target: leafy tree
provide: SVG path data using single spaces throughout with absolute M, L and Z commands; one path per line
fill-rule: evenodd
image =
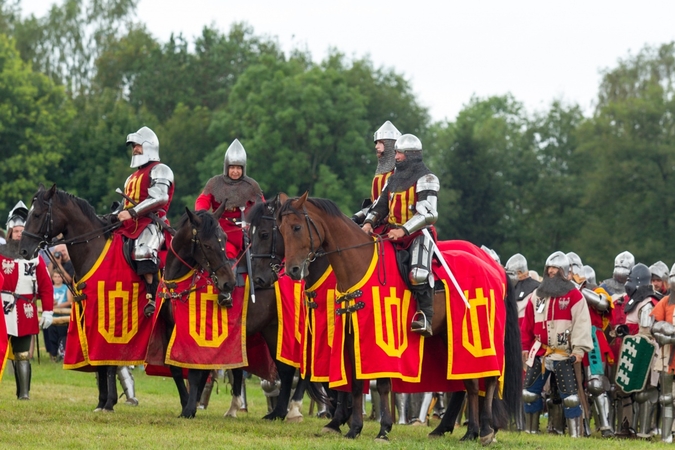
M 28 201 L 37 188 L 38 181 L 52 182 L 57 179 L 55 172 L 58 164 L 67 152 L 68 124 L 74 113 L 72 106 L 61 87 L 57 87 L 48 77 L 32 70 L 30 65 L 22 61 L 13 41 L 4 34 L 0 34 L 0 211 L 7 211 L 20 199 Z

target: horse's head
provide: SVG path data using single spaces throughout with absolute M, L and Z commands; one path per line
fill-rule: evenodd
M 318 217 L 310 214 L 310 210 L 317 211 L 312 203 L 308 201 L 308 196 L 306 192 L 302 197 L 295 199 L 289 199 L 285 194 L 281 194 L 279 199 L 282 205 L 277 214 L 278 225 L 285 244 L 286 273 L 295 280 L 299 280 L 307 276 L 309 264 L 316 258 L 316 252 L 322 248 L 326 234 L 323 227 L 323 223 Z
M 44 185 L 40 185 L 39 189 L 33 197 L 31 207 L 29 211 L 20 243 L 19 252 L 25 258 L 29 258 L 36 254 L 39 245 L 46 245 L 56 236 L 64 232 L 68 223 L 66 215 L 62 209 L 58 199 L 56 185 L 54 185 L 49 189 L 45 189 Z
M 211 278 L 221 294 L 229 298 L 235 285 L 235 276 L 232 270 L 231 262 L 227 257 L 225 247 L 228 238 L 220 226 L 216 217 L 222 214 L 222 210 L 216 211 L 215 215 L 205 211 L 193 212 L 186 208 L 186 219 L 181 221 L 181 225 L 177 232 L 172 245 L 178 256 L 184 254 L 186 258 L 194 260 L 200 267 L 209 272 Z M 177 248 L 179 244 L 183 247 L 189 247 L 186 253 L 186 248 Z
M 279 272 L 282 268 L 285 249 L 283 240 L 277 226 L 276 213 L 280 206 L 278 194 L 272 201 L 255 204 L 248 213 L 247 221 L 250 225 L 250 236 L 253 279 L 257 288 L 269 288 L 277 281 Z

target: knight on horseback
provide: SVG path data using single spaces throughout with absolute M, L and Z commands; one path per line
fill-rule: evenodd
M 433 225 L 438 218 L 437 199 L 440 183 L 438 179 L 423 162 L 423 150 L 421 141 L 413 134 L 406 134 L 398 138 L 394 146 L 396 153 L 396 167 L 379 196 L 368 212 L 362 228 L 368 234 L 383 221 L 387 220 L 388 230 L 387 237 L 394 240 L 399 252 L 405 250 L 409 251 L 409 283 L 418 305 L 418 310 L 411 324 L 411 331 L 427 336 L 432 336 L 434 281 L 432 271 L 433 243 L 429 237 L 436 234 Z M 425 228 L 430 231 L 424 233 Z
M 127 135 L 126 144 L 132 147 L 131 167 L 137 169 L 127 179 L 124 187 L 125 199 L 121 210 L 116 211 L 118 220 L 122 222 L 121 233 L 126 237 L 134 240 L 132 258 L 135 264 L 134 270 L 146 282 L 148 303 L 143 312 L 149 318 L 155 311 L 155 296 L 158 289 L 160 261 L 158 252 L 166 240 L 159 220 L 168 225 L 167 215 L 174 191 L 174 176 L 172 170 L 166 165 L 160 162 L 158 137 L 150 128 L 144 126 L 136 132 Z M 155 219 L 148 216 L 153 215 Z
M 541 394 L 547 379 L 553 372 L 563 406 L 570 436 L 575 438 L 580 436 L 582 410 L 579 390 L 575 375 L 574 364 L 580 364 L 585 354 L 594 348 L 591 332 L 591 321 L 587 304 L 581 293 L 569 279 L 570 261 L 564 253 L 557 251 L 548 257 L 545 264 L 544 278 L 540 286 L 528 296 L 526 310 L 521 326 L 522 347 L 527 361 L 527 367 L 523 393 L 523 399 L 525 403 L 526 424 L 525 431 L 529 433 L 539 433 L 539 417 L 543 407 Z
M 47 329 L 53 322 L 53 285 L 44 260 L 39 255 L 31 259 L 23 259 L 19 253 L 19 243 L 29 211 L 23 202 L 19 201 L 9 214 L 7 225 L 7 243 L 0 247 L 0 257 L 4 278 L 2 289 L 2 303 L 7 331 L 13 354 L 13 365 L 17 389 L 16 393 L 19 400 L 29 400 L 31 376 L 30 349 L 33 335 L 38 334 L 40 328 Z M 38 323 L 37 298 L 40 298 L 42 306 L 42 317 Z
M 395 142 L 401 135 L 400 131 L 389 121 L 386 121 L 373 135 L 378 163 L 371 187 L 371 195 L 369 199 L 364 200 L 364 207 L 353 215 L 352 218 L 357 224 L 363 224 L 370 206 L 380 195 L 384 186 L 389 178 L 393 174 L 395 167 Z

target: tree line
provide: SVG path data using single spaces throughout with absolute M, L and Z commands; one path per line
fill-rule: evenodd
M 648 265 L 660 259 L 670 266 L 675 260 L 673 193 L 675 189 L 675 42 L 646 48 L 603 71 L 594 113 L 586 118 L 578 105 L 552 100 L 545 110 L 529 111 L 511 94 L 470 100 L 454 120 L 433 122 L 404 75 L 391 68 L 376 67 L 368 57 L 350 58 L 334 49 L 319 63 L 305 50 L 282 51 L 276 39 L 260 36 L 246 23 L 234 23 L 227 32 L 208 26 L 193 41 L 177 34 L 160 43 L 135 16 L 136 0 L 62 0 L 41 17 L 21 15 L 21 0 L 0 0 L 0 211 L 7 211 L 20 199 L 29 202 L 39 183 L 54 184 L 87 200 L 105 214 L 130 170 L 126 135 L 147 124 L 159 135 L 161 159 L 173 169 L 177 185 L 169 216 L 175 220 L 187 206 L 192 207 L 206 180 L 222 171 L 224 151 L 238 137 L 248 152 L 247 173 L 258 181 L 268 197 L 282 191 L 290 195 L 309 194 L 334 200 L 347 215 L 353 213 L 367 195 L 376 164 L 371 134 L 387 119 L 404 132 L 414 133 L 422 139 L 427 163 L 441 180 L 438 229 L 441 239 L 464 239 L 495 249 L 504 261 L 518 251 L 526 256 L 532 268 L 541 271 L 545 258 L 555 250 L 574 251 L 595 268 L 600 279 L 610 276 L 614 256 L 626 249 Z

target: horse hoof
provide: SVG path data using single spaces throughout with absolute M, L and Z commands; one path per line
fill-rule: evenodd
M 288 417 L 287 415 L 286 422 L 295 423 L 299 423 L 303 422 L 304 419 L 302 415 L 298 416 L 292 417 Z
M 130 398 L 132 399 L 128 399 L 125 401 L 125 405 L 132 406 L 138 406 L 139 403 L 137 399 L 135 398 Z
M 99 412 L 103 411 L 103 408 L 99 407 L 97 407 L 92 411 L 95 412 Z
M 483 437 L 480 437 L 480 441 L 481 445 L 485 446 L 490 445 L 494 440 L 495 442 L 495 433 L 493 432 Z
M 340 430 L 337 430 L 333 428 L 326 426 L 322 428 L 321 433 L 324 434 L 341 434 Z
M 381 435 L 383 436 L 378 436 L 375 438 L 375 442 L 380 443 L 385 443 L 389 444 L 390 442 L 389 438 L 385 435 Z

